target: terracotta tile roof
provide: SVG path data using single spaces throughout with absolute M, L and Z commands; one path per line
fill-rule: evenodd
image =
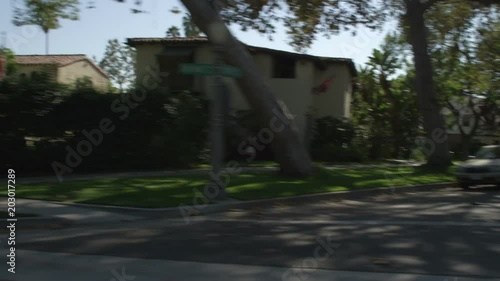
M 175 46 L 182 47 L 199 46 L 210 43 L 207 37 L 189 37 L 163 38 L 127 38 L 127 44 L 133 47 L 140 45 L 151 44 L 161 44 L 167 46 Z M 347 64 L 352 74 L 356 76 L 357 72 L 352 60 L 348 58 L 328 57 L 323 57 L 304 54 L 285 51 L 261 47 L 253 46 L 245 44 L 250 52 L 257 53 L 266 53 L 280 55 L 289 56 L 301 59 L 308 59 L 320 64 L 326 62 L 344 63 Z
M 156 43 L 163 43 L 171 45 L 182 44 L 196 43 L 200 44 L 207 43 L 209 42 L 207 37 L 198 37 L 195 36 L 191 37 L 175 37 L 169 38 L 165 37 L 165 38 L 158 37 L 156 38 L 152 37 L 148 38 L 128 38 L 126 43 L 132 46 L 133 46 L 141 44 Z
M 106 77 L 108 77 L 107 73 L 96 64 L 92 60 L 88 58 L 83 54 L 62 54 L 60 55 L 16 55 L 15 58 L 17 64 L 22 65 L 56 65 L 60 67 L 84 60 L 88 61 L 95 69 Z
M 24 65 L 43 64 L 52 64 L 62 66 L 78 61 L 86 59 L 86 56 L 82 54 L 77 54 L 75 55 L 16 55 L 16 63 Z

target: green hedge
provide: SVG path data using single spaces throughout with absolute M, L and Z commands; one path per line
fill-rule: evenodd
M 83 142 L 90 142 L 89 133 L 100 129 L 101 122 L 108 121 L 108 125 L 115 129 L 111 132 L 102 132 L 102 141 L 92 145 L 92 152 L 85 156 L 81 154 L 82 161 L 75 167 L 73 172 L 80 172 L 166 168 L 185 168 L 200 161 L 199 157 L 207 142 L 208 114 L 208 103 L 199 93 L 150 91 L 145 93 L 138 92 L 135 100 L 133 93 L 121 94 L 101 94 L 90 88 L 81 87 L 72 89 L 40 79 L 41 80 L 4 81 L 0 83 L 0 106 L 1 146 L 0 151 L 7 167 L 11 167 L 29 173 L 52 173 L 54 161 L 67 166 L 68 147 L 78 152 L 78 146 L 87 154 Z
M 310 149 L 312 158 L 316 161 L 333 162 L 361 162 L 367 159 L 368 155 L 367 149 L 362 138 L 361 129 L 357 127 L 347 119 L 330 117 L 325 117 L 314 120 L 314 131 Z

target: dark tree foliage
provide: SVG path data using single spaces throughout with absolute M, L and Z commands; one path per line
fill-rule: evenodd
M 115 127 L 115 131 L 103 135 L 102 142 L 92 147 L 92 152 L 87 156 L 83 156 L 82 163 L 75 168 L 74 173 L 121 170 L 168 168 L 186 168 L 201 161 L 199 157 L 206 144 L 208 112 L 208 102 L 199 94 L 188 92 L 169 93 L 161 92 L 147 92 L 147 98 L 135 107 L 130 107 L 127 115 L 122 121 L 121 115 L 114 112 L 111 105 L 122 98 L 118 94 L 102 94 L 89 87 L 81 87 L 74 89 L 68 89 L 61 85 L 55 84 L 44 78 L 35 81 L 27 79 L 19 81 L 7 80 L 0 83 L 0 124 L 2 131 L 0 138 L 0 147 L 6 167 L 13 167 L 27 173 L 53 174 L 51 164 L 55 161 L 65 164 L 68 146 L 76 150 L 78 143 L 89 140 L 84 133 L 98 129 L 102 118 L 109 118 Z

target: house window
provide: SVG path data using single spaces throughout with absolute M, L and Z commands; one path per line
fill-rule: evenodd
M 193 86 L 193 76 L 179 73 L 178 69 L 180 64 L 193 62 L 193 50 L 188 48 L 166 48 L 161 55 L 158 55 L 157 58 L 159 64 L 159 68 L 160 72 L 165 74 L 168 73 L 165 77 L 161 77 L 162 79 L 161 86 L 169 88 L 171 90 L 191 90 Z
M 462 126 L 465 127 L 470 127 L 471 120 L 472 116 L 471 114 L 466 114 L 462 116 Z
M 296 77 L 296 60 L 292 58 L 281 56 L 274 56 L 273 59 L 273 78 L 283 78 L 292 79 Z

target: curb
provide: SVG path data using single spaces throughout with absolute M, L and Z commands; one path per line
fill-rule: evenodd
M 233 201 L 214 204 L 194 205 L 184 205 L 176 207 L 160 208 L 151 209 L 151 208 L 128 207 L 86 204 L 49 201 L 45 201 L 55 204 L 85 208 L 99 209 L 107 211 L 114 211 L 122 213 L 133 213 L 138 216 L 146 216 L 140 220 L 159 218 L 183 218 L 181 207 L 185 209 L 189 216 L 196 215 L 194 216 L 224 212 L 233 209 L 246 209 L 272 207 L 278 204 L 289 205 L 297 205 L 328 200 L 342 200 L 357 199 L 367 197 L 383 195 L 394 195 L 407 192 L 430 191 L 456 186 L 455 182 L 446 182 L 432 184 L 399 186 L 395 187 L 373 188 L 360 190 L 320 193 L 289 197 L 285 197 L 245 201 Z M 62 218 L 60 224 L 77 222 Z M 52 223 L 54 218 L 48 218 L 47 223 Z M 46 219 L 44 218 L 35 218 L 38 219 Z
M 71 225 L 76 222 L 69 219 L 60 218 L 56 217 L 23 217 L 21 218 L 17 218 L 16 224 L 16 228 L 24 230 L 39 229 L 56 229 L 63 228 L 67 227 Z
M 222 212 L 234 209 L 245 209 L 270 207 L 281 204 L 286 205 L 297 205 L 311 203 L 328 200 L 349 200 L 384 195 L 394 195 L 407 192 L 428 191 L 437 190 L 456 186 L 456 183 L 452 182 L 447 182 L 443 183 L 439 183 L 422 185 L 413 185 L 392 187 L 374 188 L 363 190 L 346 191 L 322 193 L 311 194 L 298 196 L 267 199 L 224 203 L 216 205 L 199 205 L 187 206 L 195 209 L 199 211 L 196 215 L 208 214 Z M 181 213 L 178 209 L 177 213 Z

